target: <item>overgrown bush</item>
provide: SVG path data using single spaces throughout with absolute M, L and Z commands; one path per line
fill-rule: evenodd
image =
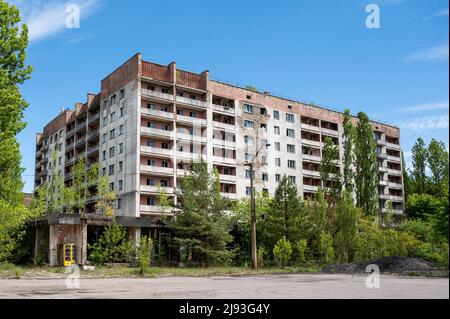
M 151 253 L 153 245 L 153 241 L 146 236 L 142 236 L 138 247 L 137 250 L 137 256 L 139 264 L 140 269 L 140 273 L 143 275 L 146 271 L 151 262 Z
M 89 246 L 91 250 L 89 260 L 95 264 L 102 265 L 106 263 L 123 262 L 128 261 L 129 253 L 131 247 L 131 243 L 128 239 L 127 233 L 124 227 L 115 223 L 106 226 L 104 231 L 97 242 Z
M 282 269 L 283 268 L 289 263 L 291 259 L 292 251 L 291 243 L 287 240 L 285 236 L 282 237 L 277 243 L 273 249 L 273 253 L 275 258 L 275 260 L 279 265 Z
M 296 242 L 297 257 L 297 261 L 301 264 L 305 263 L 306 262 L 306 258 L 307 242 L 305 239 L 301 239 Z
M 266 249 L 262 246 L 260 246 L 257 251 L 257 255 L 258 265 L 260 267 L 264 267 L 266 258 L 267 257 L 267 253 Z
M 319 253 L 319 261 L 324 264 L 329 264 L 333 262 L 334 260 L 333 239 L 330 233 L 325 231 L 322 231 L 319 236 L 319 247 L 318 245 Z

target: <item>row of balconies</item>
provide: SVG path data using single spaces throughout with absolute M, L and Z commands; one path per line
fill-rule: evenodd
M 164 93 L 154 90 L 144 89 L 144 87 L 141 91 L 142 95 L 154 98 L 165 101 L 173 102 L 174 98 L 173 94 L 170 94 Z M 184 104 L 201 108 L 206 108 L 207 106 L 207 102 L 199 100 L 188 98 L 186 97 L 176 96 L 176 102 L 182 104 Z

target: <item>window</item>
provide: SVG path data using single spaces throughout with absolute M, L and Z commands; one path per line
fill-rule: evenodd
M 168 181 L 166 180 L 160 180 L 160 186 L 163 187 L 168 187 Z
M 275 120 L 279 120 L 279 111 L 275 110 L 273 112 L 273 116 Z
M 110 132 L 110 140 L 115 138 L 115 129 L 112 129 Z
M 184 110 L 178 109 L 177 110 L 177 115 L 179 115 L 183 116 L 184 114 Z
M 123 161 L 120 161 L 119 164 L 119 173 L 123 172 Z
M 167 88 L 163 88 L 162 87 L 161 92 L 165 94 L 169 94 L 169 89 Z
M 253 105 L 245 104 L 244 105 L 244 112 L 247 113 L 253 114 Z
M 293 184 L 295 185 L 296 183 L 296 177 L 294 176 L 288 176 L 288 180 Z
M 120 143 L 119 146 L 119 154 L 122 154 L 123 152 L 123 143 Z
M 123 117 L 124 115 L 124 107 L 121 107 L 120 110 L 120 117 Z
M 147 146 L 151 147 L 155 147 L 156 143 L 155 145 L 155 141 L 151 140 L 148 140 L 147 142 Z
M 251 129 L 254 128 L 254 123 L 253 121 L 245 120 L 244 123 L 244 127 L 247 128 Z
M 169 166 L 169 162 L 167 161 L 162 161 L 161 163 L 161 167 L 166 168 L 170 167 Z
M 106 126 L 108 123 L 108 119 L 105 115 L 105 117 L 103 117 L 103 126 Z
M 280 182 L 281 179 L 281 175 L 280 174 L 276 174 L 275 177 L 276 182 Z
M 288 137 L 295 138 L 295 131 L 292 129 L 287 129 L 286 132 L 286 134 Z
M 104 162 L 106 159 L 106 152 L 105 149 L 102 153 L 102 158 Z
M 118 185 L 118 190 L 121 191 L 122 191 L 123 187 L 123 180 L 119 180 Z
M 244 140 L 245 144 L 250 145 L 254 145 L 254 140 L 253 138 L 246 135 L 245 137 L 244 135 Z
M 275 158 L 275 164 L 276 166 L 281 167 L 281 159 L 279 158 Z
M 293 123 L 294 123 L 294 119 L 295 119 L 294 115 L 290 113 L 286 113 L 286 122 Z
M 111 158 L 115 156 L 115 147 L 111 147 L 109 150 L 109 157 Z
M 118 198 L 117 201 L 117 209 L 121 209 L 121 205 L 122 207 L 121 202 L 122 202 L 121 198 Z
M 153 179 L 147 179 L 147 185 L 150 186 L 154 186 L 155 184 Z
M 115 164 L 109 166 L 109 175 L 113 175 L 114 173 L 114 165 Z
M 245 153 L 245 161 L 247 161 L 247 162 L 252 160 L 252 157 L 250 153 Z
M 114 185 L 115 187 L 114 182 L 113 182 L 111 183 L 110 184 L 110 191 L 114 191 Z
M 294 168 L 296 168 L 296 164 L 295 160 L 288 160 L 287 163 L 288 168 L 296 169 Z
M 261 159 L 262 165 L 268 165 L 268 163 L 267 156 L 262 156 Z
M 287 144 L 287 152 L 291 153 L 295 153 L 295 145 L 289 144 Z
M 115 111 L 114 113 L 113 111 L 110 115 L 110 121 L 111 123 L 115 121 L 116 115 Z
M 119 128 L 119 135 L 123 135 L 124 127 L 124 125 L 120 125 Z
M 115 104 L 116 96 L 117 95 L 113 95 L 110 99 L 110 106 L 114 104 Z
M 280 127 L 278 126 L 274 126 L 274 134 L 276 135 L 280 135 Z
M 102 136 L 102 143 L 106 143 L 107 141 L 107 135 L 105 132 Z
M 164 149 L 169 149 L 169 144 L 167 143 L 163 143 L 165 142 L 161 143 L 161 148 Z
M 153 197 L 147 197 L 147 205 L 150 206 L 154 206 L 155 204 L 155 198 Z
M 275 142 L 275 149 L 276 151 L 280 151 L 280 142 Z
M 263 181 L 268 181 L 268 174 L 266 173 L 262 173 L 262 177 L 261 177 Z
M 102 176 L 105 176 L 106 174 L 106 167 L 103 167 L 102 170 Z
M 246 187 L 246 195 L 249 196 L 251 195 L 251 188 L 250 187 Z M 255 189 L 256 188 L 253 188 L 253 192 Z
M 197 112 L 190 112 L 190 117 L 195 118 L 197 118 Z
M 155 160 L 152 159 L 148 159 L 147 161 L 147 165 L 150 166 L 155 166 Z
M 59 165 L 63 164 L 62 163 L 62 157 L 59 157 L 58 162 Z
M 251 176 L 250 171 L 251 170 L 246 170 L 245 173 L 245 177 L 246 179 L 250 179 Z
M 265 124 L 260 124 L 260 128 L 266 132 L 267 132 L 267 125 Z
M 124 97 L 125 91 L 126 90 L 122 89 L 120 91 L 120 99 L 121 101 Z

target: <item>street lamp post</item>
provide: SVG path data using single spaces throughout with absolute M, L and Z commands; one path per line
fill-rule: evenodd
M 271 144 L 261 145 L 261 147 L 257 151 L 255 155 L 251 161 L 245 164 L 245 166 L 249 166 L 250 172 L 250 185 L 251 207 L 251 248 L 252 264 L 254 269 L 258 269 L 257 251 L 256 236 L 256 206 L 254 194 L 254 189 L 253 185 L 254 181 L 254 170 L 253 168 L 254 162 L 263 146 L 267 147 Z

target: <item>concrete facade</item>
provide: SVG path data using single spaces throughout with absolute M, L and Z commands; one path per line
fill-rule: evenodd
M 103 79 L 100 94 L 88 94 L 86 103 L 77 103 L 74 110 L 65 110 L 45 127 L 43 133 L 37 134 L 35 187 L 39 187 L 46 181 L 50 181 L 54 172 L 63 176 L 67 186 L 72 184 L 71 170 L 76 160 L 85 156 L 88 167 L 97 161 L 100 166 L 100 173 L 108 176 L 112 188 L 117 192 L 116 215 L 136 219 L 153 219 L 164 210 L 159 204 L 158 193 L 163 189 L 175 204 L 174 194 L 179 178 L 185 174 L 191 161 L 203 158 L 211 170 L 216 167 L 220 173 L 222 194 L 231 199 L 240 199 L 248 196 L 250 183 L 247 169 L 243 164 L 252 158 L 258 148 L 267 142 L 272 145 L 268 148 L 263 148 L 256 160 L 255 189 L 273 194 L 281 177 L 286 174 L 297 186 L 299 192 L 303 198 L 312 198 L 321 184 L 319 170 L 324 137 L 331 137 L 340 150 L 340 159 L 335 166 L 342 172 L 342 150 L 343 113 L 271 95 L 267 92 L 258 92 L 211 80 L 208 71 L 197 74 L 178 69 L 175 62 L 166 66 L 143 61 L 141 54 L 137 54 Z M 385 124 L 372 122 L 378 147 L 379 167 L 379 210 L 384 211 L 388 200 L 392 202 L 395 213 L 402 213 L 404 204 L 399 128 Z M 86 213 L 95 214 L 95 197 L 88 199 Z M 56 167 L 52 152 L 56 149 Z

